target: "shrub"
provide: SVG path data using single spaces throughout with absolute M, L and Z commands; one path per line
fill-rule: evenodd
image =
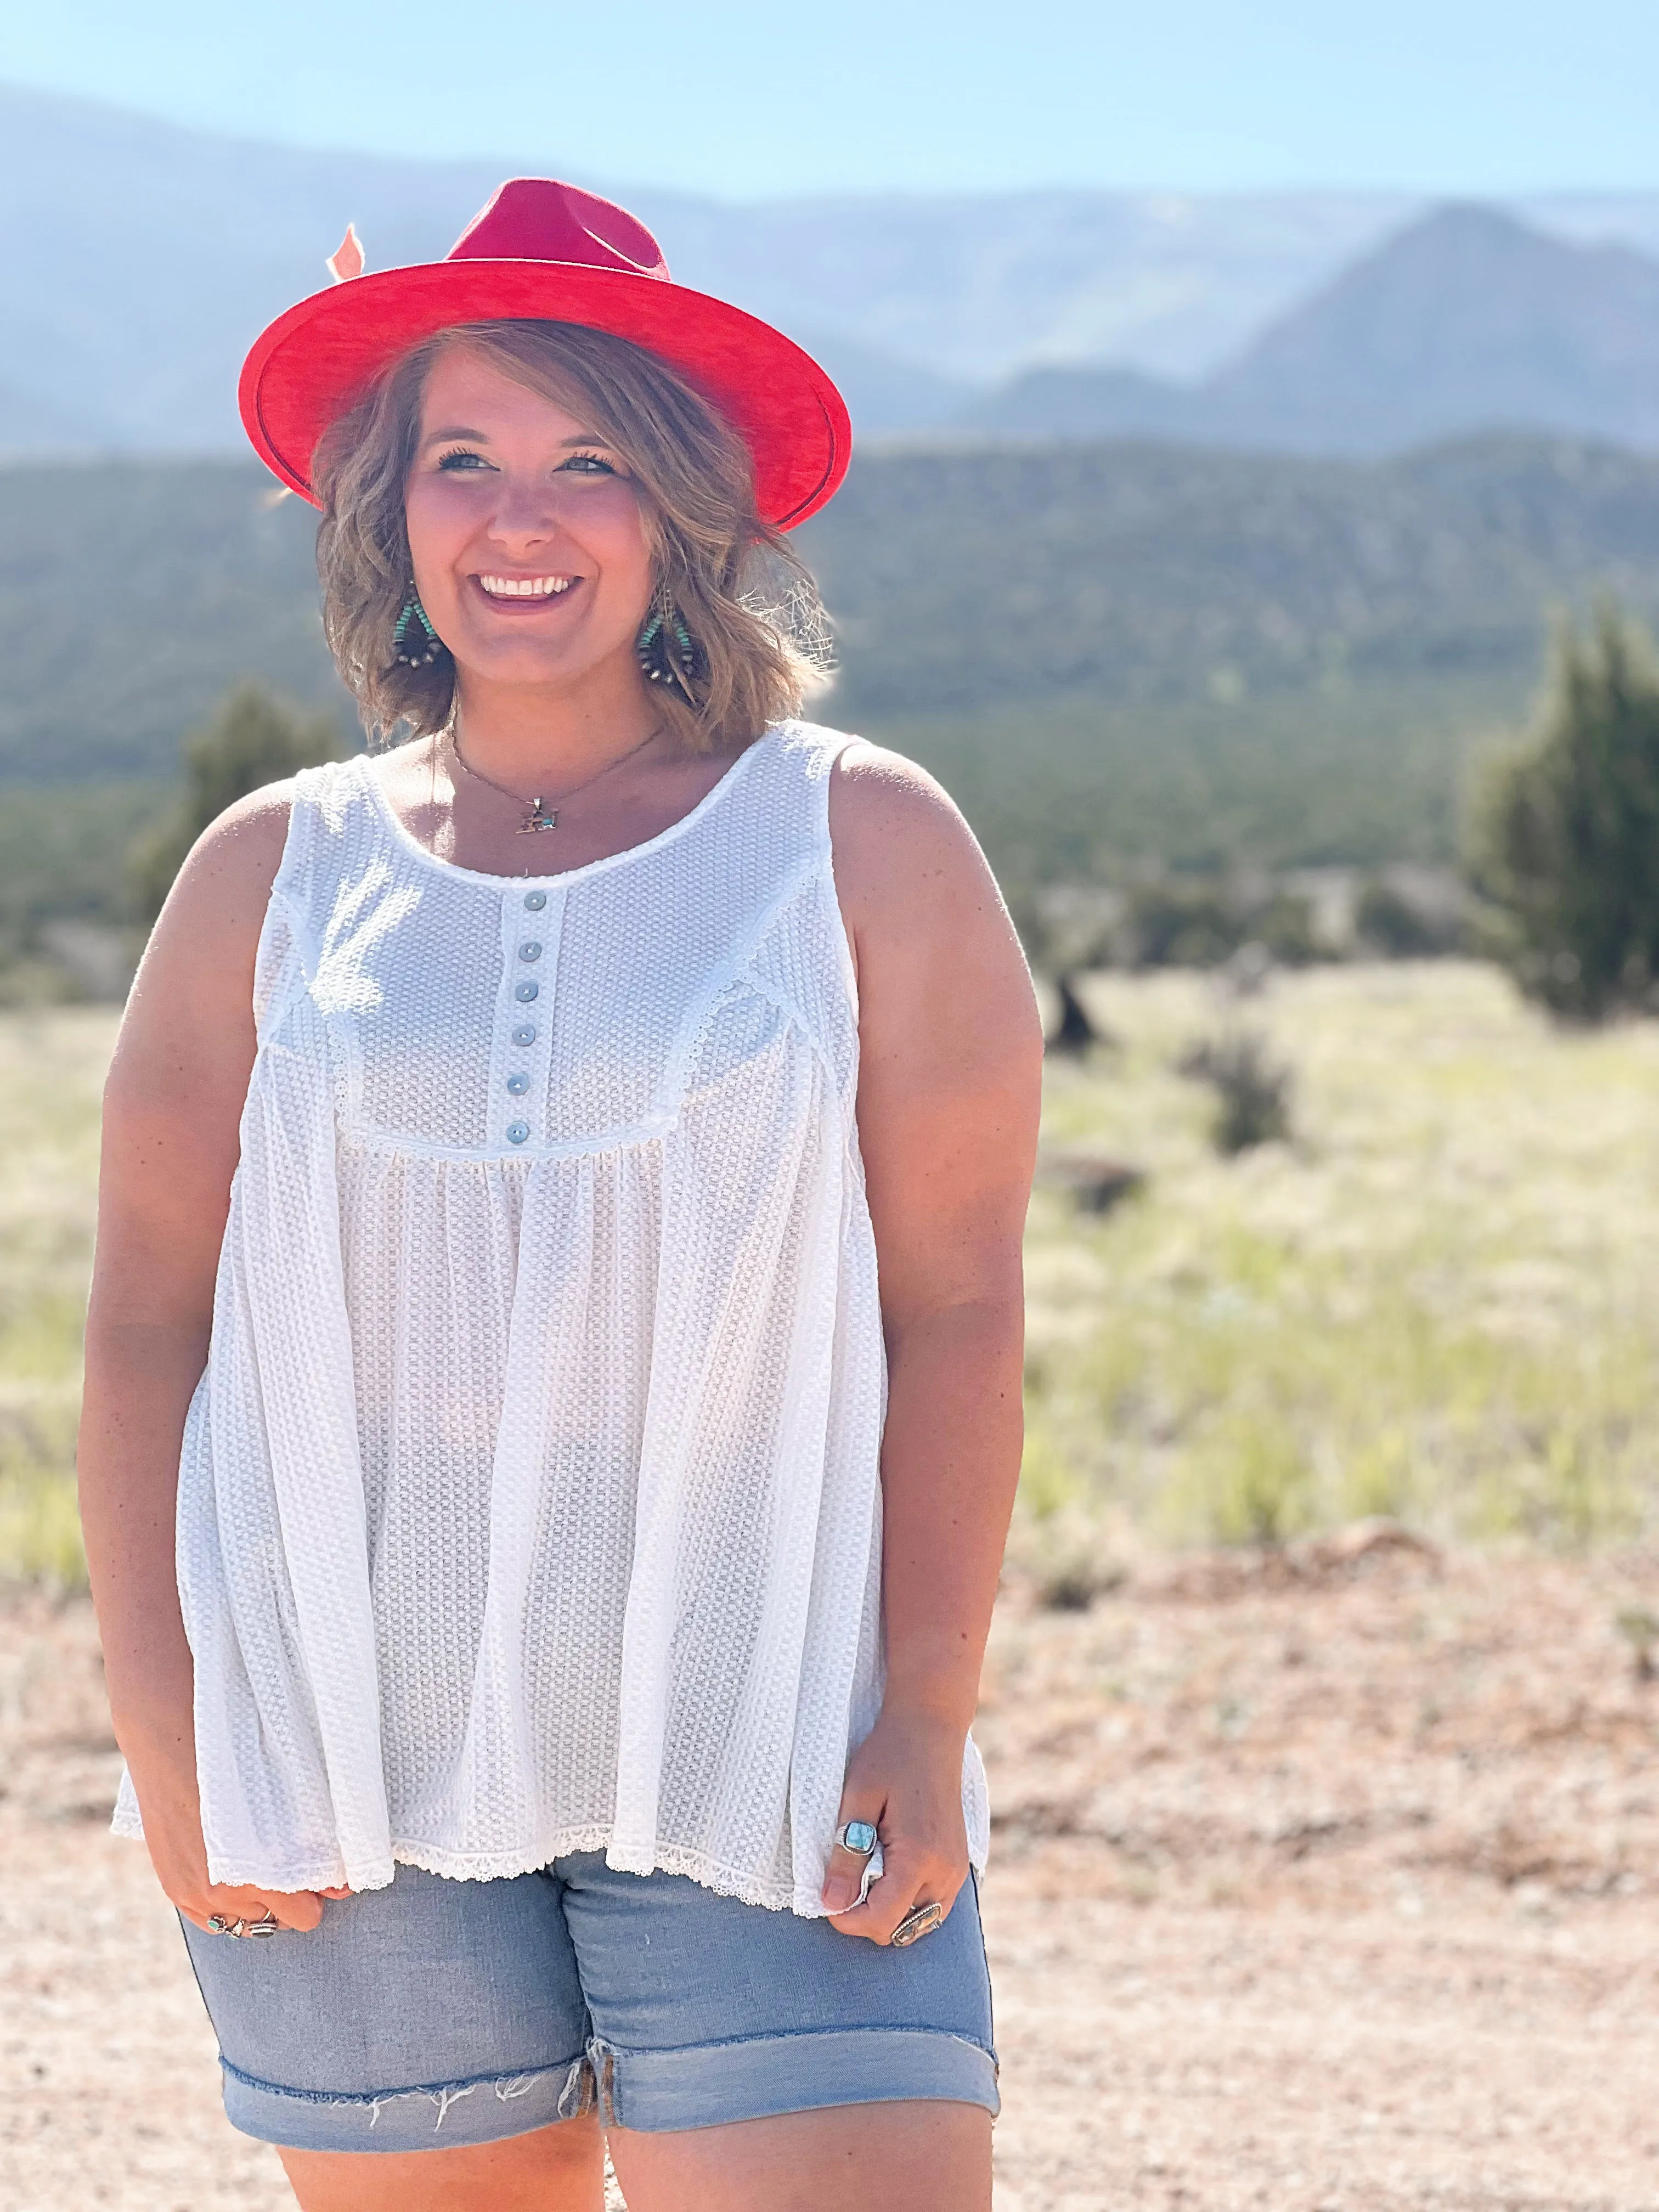
M 209 726 L 186 740 L 184 750 L 185 785 L 175 817 L 134 848 L 130 865 L 135 902 L 143 921 L 153 923 L 185 859 L 200 834 L 230 805 L 247 793 L 339 754 L 341 732 L 336 719 L 326 714 L 304 715 L 252 682 L 227 694 Z
M 1363 886 L 1355 907 L 1354 933 L 1361 946 L 1389 958 L 1407 959 L 1444 955 L 1455 948 L 1458 934 L 1456 922 L 1428 912 L 1382 877 L 1373 877 Z
M 1472 862 L 1476 884 L 1504 919 L 1497 945 L 1525 993 L 1564 1016 L 1595 1021 L 1626 1007 L 1651 1006 L 1659 970 L 1659 678 L 1644 641 L 1611 610 L 1603 610 L 1588 641 L 1568 631 L 1559 640 L 1552 691 L 1538 731 L 1527 746 L 1492 763 L 1477 790 L 1472 823 Z
M 1177 1067 L 1183 1076 L 1209 1085 L 1216 1092 L 1217 1106 L 1211 1134 L 1217 1150 L 1228 1157 L 1263 1143 L 1284 1140 L 1290 1133 L 1291 1071 L 1273 1060 L 1264 1038 L 1252 1032 L 1242 1031 L 1194 1042 L 1182 1056 Z
M 1131 899 L 1127 924 L 1130 965 L 1142 968 L 1215 966 L 1227 958 L 1247 933 L 1238 912 L 1219 883 L 1162 881 L 1138 886 Z
M 1189 967 L 1214 968 L 1225 963 L 1245 945 L 1262 945 L 1277 963 L 1298 966 L 1326 957 L 1316 939 L 1310 902 L 1295 892 L 1276 884 L 1253 885 L 1220 878 L 1170 878 L 1140 884 L 1130 894 L 1119 939 L 1121 963 L 1133 968 Z

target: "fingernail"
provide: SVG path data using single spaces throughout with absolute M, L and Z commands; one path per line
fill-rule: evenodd
M 856 1894 L 855 1889 L 842 1881 L 836 1881 L 826 1883 L 823 1894 L 824 1902 L 831 1912 L 840 1912 L 848 1909 L 854 1900 Z

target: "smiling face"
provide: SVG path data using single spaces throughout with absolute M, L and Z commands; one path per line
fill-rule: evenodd
M 567 690 L 626 676 L 638 681 L 632 652 L 654 582 L 652 551 L 641 494 L 622 455 L 559 402 L 511 379 L 478 352 L 456 343 L 440 353 L 425 381 L 416 453 L 404 488 L 404 512 L 416 586 L 432 624 L 453 656 L 460 680 Z
M 751 455 L 741 435 L 669 362 L 609 331 L 552 321 L 507 319 L 435 333 L 399 358 L 323 435 L 311 462 L 322 514 L 317 544 L 325 628 L 338 669 L 372 732 L 434 738 L 451 728 L 459 706 L 476 737 L 495 704 L 526 728 L 547 727 L 569 708 L 617 732 L 659 723 L 674 747 L 694 754 L 741 747 L 773 722 L 796 713 L 823 666 L 825 635 L 811 576 L 756 510 Z M 659 583 L 693 643 L 692 693 L 643 678 L 635 645 Z M 422 603 L 448 651 L 411 665 L 397 641 L 410 591 L 410 559 Z

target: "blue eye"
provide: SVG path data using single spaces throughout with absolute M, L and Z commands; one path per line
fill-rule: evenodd
M 579 453 L 571 456 L 562 466 L 562 470 L 586 473 L 589 472 L 614 476 L 617 472 L 615 466 L 597 454 Z
M 459 449 L 441 454 L 436 465 L 440 471 L 453 471 L 482 469 L 489 465 L 479 454 L 466 449 Z

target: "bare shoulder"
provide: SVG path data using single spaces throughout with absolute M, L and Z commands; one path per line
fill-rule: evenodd
M 960 811 L 938 781 L 914 760 L 857 738 L 839 755 L 830 786 L 830 820 L 837 887 L 848 921 L 855 927 L 888 920 L 915 921 L 925 908 L 949 908 L 964 901 L 977 908 L 988 903 L 1000 916 L 1003 905 L 985 858 Z
M 841 754 L 830 787 L 830 812 L 836 889 L 855 959 L 866 1042 L 878 1048 L 866 1060 L 866 1074 L 881 1060 L 884 1039 L 896 1066 L 966 1054 L 984 1067 L 1027 1062 L 1041 1042 L 1030 976 L 1018 937 L 988 864 L 962 813 L 936 780 L 918 764 L 893 751 L 857 739 Z
M 167 902 L 158 930 L 209 926 L 217 930 L 245 925 L 255 910 L 262 919 L 285 847 L 294 794 L 292 778 L 261 787 L 233 803 L 199 836 L 185 860 Z
M 139 968 L 123 1035 L 169 1032 L 178 1020 L 219 1018 L 249 1004 L 258 943 L 287 838 L 295 786 L 288 780 L 263 787 L 234 802 L 203 832 L 191 849 L 167 896 Z

